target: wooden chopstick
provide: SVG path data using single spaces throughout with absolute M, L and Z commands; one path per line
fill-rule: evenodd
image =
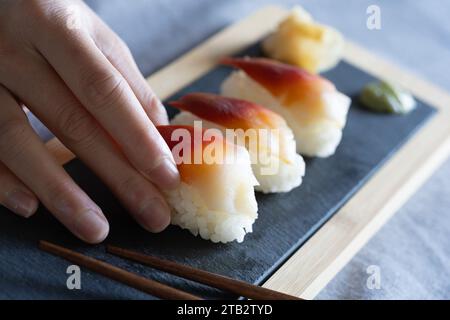
M 183 300 L 203 300 L 196 296 L 153 280 L 146 278 L 104 262 L 84 255 L 68 249 L 45 241 L 40 241 L 39 244 L 40 249 L 58 256 L 65 258 L 65 259 L 112 279 L 162 299 Z
M 279 292 L 227 277 L 191 267 L 170 261 L 165 260 L 133 251 L 109 245 L 107 247 L 107 252 L 157 269 L 166 272 L 213 287 L 220 289 L 248 298 L 258 300 L 300 300 L 302 299 Z

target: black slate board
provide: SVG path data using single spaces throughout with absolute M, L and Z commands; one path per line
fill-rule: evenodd
M 105 242 L 163 257 L 250 282 L 261 283 L 296 250 L 352 196 L 389 157 L 436 111 L 420 101 L 417 109 L 405 116 L 396 116 L 372 113 L 361 108 L 356 99 L 353 100 L 342 142 L 334 156 L 326 159 L 306 159 L 307 167 L 306 175 L 302 186 L 287 194 L 271 195 L 256 194 L 259 205 L 259 217 L 254 226 L 254 233 L 247 235 L 243 244 L 216 244 L 194 237 L 188 232 L 173 226 L 159 235 L 150 234 L 137 226 L 102 183 L 77 159 L 64 166 L 69 173 L 105 211 L 111 225 L 111 234 Z M 64 245 L 146 276 L 184 289 L 207 298 L 232 297 L 218 291 L 129 262 L 104 254 L 104 246 L 90 247 L 75 239 L 43 208 L 30 220 L 22 220 L 0 207 L 0 298 L 43 299 L 152 299 L 150 296 L 87 271 L 82 270 L 82 290 L 69 291 L 66 287 L 66 269 L 71 263 L 39 251 L 36 246 L 39 239 L 45 239 Z M 365 84 L 375 79 L 347 63 L 343 62 L 324 76 L 336 84 L 338 90 L 354 98 Z M 218 92 L 221 83 L 231 70 L 224 67 L 218 67 L 171 98 L 175 98 L 185 93 L 195 91 Z M 260 55 L 259 48 L 255 46 L 242 54 L 255 56 Z M 169 113 L 173 115 L 174 110 L 169 108 Z

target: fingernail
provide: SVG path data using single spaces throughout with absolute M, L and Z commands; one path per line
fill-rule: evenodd
M 166 173 L 168 177 L 170 177 L 169 189 L 170 188 L 172 188 L 177 187 L 180 181 L 180 177 L 178 169 L 175 163 L 172 158 L 168 159 L 167 157 L 164 161 L 163 168 L 165 168 Z
M 79 214 L 77 220 L 75 224 L 75 233 L 83 240 L 89 243 L 100 243 L 105 239 L 109 232 L 109 225 L 106 219 L 102 213 L 93 210 L 89 210 Z
M 35 197 L 28 193 L 20 190 L 14 190 L 16 191 L 9 192 L 3 202 L 3 205 L 12 211 L 21 216 L 27 218 L 31 217 L 37 209 L 38 205 L 38 202 Z
M 141 210 L 137 216 L 138 222 L 147 230 L 151 232 L 156 233 L 163 231 L 170 223 L 170 209 L 167 204 L 163 203 L 161 199 L 154 199 L 145 207 Z
M 159 99 L 158 101 L 158 106 L 160 109 L 161 110 L 160 115 L 160 124 L 162 124 L 164 125 L 169 123 L 169 120 L 167 112 L 164 105 L 163 104 Z
M 167 190 L 173 189 L 179 185 L 180 181 L 180 177 L 179 172 L 175 163 L 172 157 L 168 158 L 169 157 L 162 157 L 156 164 L 154 168 L 147 174 L 148 178 L 161 188 Z

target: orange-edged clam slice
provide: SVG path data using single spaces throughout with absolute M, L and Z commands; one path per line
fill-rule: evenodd
M 201 93 L 192 93 L 182 97 L 180 100 L 168 103 L 172 106 L 181 110 L 190 112 L 200 118 L 220 125 L 226 128 L 233 129 L 242 129 L 277 128 L 279 124 L 283 121 L 281 117 L 275 113 L 257 104 L 243 100 L 225 97 L 213 94 Z
M 326 79 L 316 75 L 312 74 L 301 68 L 265 58 L 254 58 L 246 57 L 244 58 L 225 58 L 221 60 L 221 64 L 232 66 L 241 69 L 251 78 L 262 86 L 274 96 L 279 99 L 282 104 L 287 107 L 300 103 L 305 108 L 312 108 L 318 109 L 322 107 L 322 93 L 325 91 L 335 91 L 334 85 Z
M 190 184 L 196 181 L 205 181 L 214 176 L 216 172 L 222 170 L 220 164 L 226 161 L 225 157 L 232 155 L 231 151 L 236 152 L 236 145 L 224 140 L 221 135 L 211 137 L 205 136 L 205 130 L 187 125 L 164 125 L 156 127 L 170 148 L 177 163 L 177 167 L 182 181 Z M 209 157 L 212 152 L 216 152 L 217 160 L 219 161 L 213 162 Z

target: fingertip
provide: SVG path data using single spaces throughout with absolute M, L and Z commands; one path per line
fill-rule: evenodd
M 142 227 L 148 231 L 153 233 L 157 233 L 161 232 L 167 228 L 171 221 L 170 208 L 163 200 L 157 198 L 152 200 L 150 204 L 145 207 L 140 211 L 136 217 L 137 220 Z
M 109 234 L 109 229 L 110 231 L 109 224 L 106 224 L 106 226 L 103 230 L 103 231 L 92 237 L 86 240 L 87 243 L 93 244 L 97 244 L 101 243 L 106 239 Z
M 167 159 L 164 163 L 163 167 L 161 171 L 161 173 L 167 178 L 162 180 L 166 183 L 162 187 L 170 190 L 175 188 L 179 185 L 180 181 L 180 175 L 178 169 L 176 165 L 172 159 Z
M 34 195 L 27 191 L 17 190 L 8 193 L 4 201 L 3 202 L 4 206 L 11 210 L 11 211 L 24 218 L 30 218 L 36 212 L 39 205 L 39 201 L 37 199 Z
M 109 233 L 109 223 L 101 212 L 93 210 L 88 210 L 79 214 L 76 220 L 73 232 L 81 239 L 86 242 L 92 244 L 96 244 L 100 243 L 105 240 Z
M 36 213 L 39 206 L 39 201 L 35 198 L 31 207 L 30 208 L 30 209 L 26 215 L 23 215 L 23 217 L 27 219 L 32 217 Z
M 179 172 L 171 154 L 168 156 L 162 156 L 159 160 L 155 161 L 155 163 L 153 167 L 145 172 L 144 173 L 147 179 L 151 181 L 163 190 L 171 190 L 177 187 L 181 180 Z
M 165 125 L 169 124 L 169 120 L 166 108 L 163 104 L 159 99 L 156 98 L 152 101 L 149 116 L 154 124 L 157 125 Z

